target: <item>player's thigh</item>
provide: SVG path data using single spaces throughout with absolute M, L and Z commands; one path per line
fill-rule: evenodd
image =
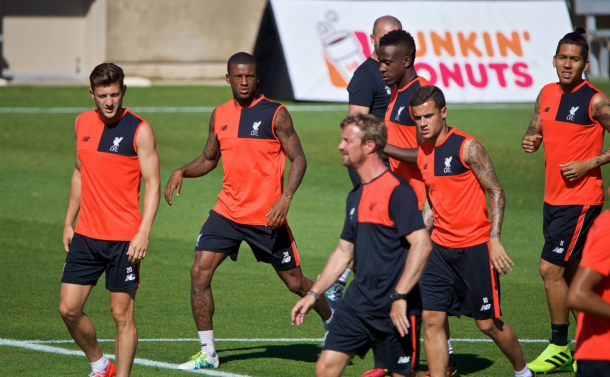
M 348 354 L 343 352 L 330 350 L 323 350 L 316 364 L 316 377 L 339 377 L 343 372 L 346 366 L 353 356 L 353 354 Z
M 448 312 L 447 311 L 456 306 L 454 302 L 455 298 L 454 273 L 446 257 L 450 250 L 442 247 L 440 245 L 434 244 L 419 283 L 422 301 L 422 306 L 424 310 Z
M 249 226 L 245 231 L 245 240 L 249 245 L 258 261 L 271 264 L 276 271 L 288 271 L 300 266 L 300 258 L 295 240 L 291 230 L 287 223 L 285 223 L 277 229 L 273 230 L 263 226 Z
M 544 209 L 543 230 L 545 241 L 541 254 L 541 259 L 558 266 L 565 268 L 569 260 L 579 260 L 582 256 L 582 252 L 588 231 L 594 221 L 601 212 L 602 206 L 577 205 L 561 206 L 555 206 L 544 203 Z
M 491 263 L 489 256 L 489 247 L 488 242 L 473 246 L 461 249 L 455 249 L 456 267 L 455 271 L 458 276 L 459 282 L 465 289 L 464 296 L 459 298 L 463 313 L 476 319 L 501 318 L 500 301 L 500 284 L 498 272 Z
M 350 355 L 357 355 L 363 358 L 371 347 L 373 337 L 370 330 L 366 325 L 356 314 L 351 306 L 346 305 L 342 305 L 333 313 L 333 318 L 328 327 L 328 330 L 323 341 L 322 348 L 323 351 L 328 350 L 340 352 Z
M 394 328 L 392 333 L 384 334 L 383 338 L 377 337 L 372 346 L 375 357 L 375 367 L 389 370 L 400 375 L 411 375 L 419 370 L 420 344 L 420 339 L 422 319 L 420 315 L 414 316 L 408 316 L 410 324 L 409 332 L 403 338 Z
M 61 286 L 60 301 L 60 305 L 59 309 L 62 315 L 66 315 L 80 313 L 82 312 L 87 299 L 93 287 L 92 285 L 83 285 L 67 283 L 62 283 Z
M 135 308 L 135 299 L 137 290 L 135 289 L 125 291 L 120 291 L 110 292 L 110 303 L 111 311 L 115 321 L 133 321 Z
M 107 262 L 101 255 L 106 246 L 107 242 L 90 238 L 76 233 L 73 238 L 64 263 L 61 282 L 64 283 L 80 285 L 95 286 L 99 278 L 105 270 Z
M 133 263 L 129 261 L 129 257 L 127 253 L 129 249 L 130 242 L 126 241 L 108 241 L 106 247 L 103 251 L 103 258 L 107 260 L 106 269 L 106 289 L 112 292 L 117 292 L 134 290 L 140 287 L 140 262 Z

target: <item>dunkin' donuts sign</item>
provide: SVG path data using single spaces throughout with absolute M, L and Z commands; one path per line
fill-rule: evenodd
M 392 15 L 398 18 L 414 38 L 417 49 L 415 65 L 418 74 L 443 89 L 449 102 L 533 102 L 542 85 L 558 80 L 551 63 L 558 40 L 573 28 L 564 1 L 386 1 L 333 1 L 271 0 L 295 96 L 298 100 L 347 101 L 346 87 L 355 70 L 372 52 L 369 36 L 375 19 L 384 15 Z

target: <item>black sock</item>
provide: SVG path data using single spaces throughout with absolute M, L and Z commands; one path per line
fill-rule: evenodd
M 555 324 L 551 324 L 552 334 L 552 338 L 550 342 L 558 346 L 566 346 L 568 343 L 567 337 L 568 335 L 569 321 L 568 323 L 559 325 Z

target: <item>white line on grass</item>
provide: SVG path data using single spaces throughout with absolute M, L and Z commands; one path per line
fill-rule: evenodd
M 314 342 L 322 342 L 323 338 L 260 338 L 256 339 L 226 338 L 222 338 L 213 340 L 216 342 L 249 342 L 272 343 L 291 343 Z M 191 338 L 177 338 L 175 339 L 139 339 L 138 342 L 194 342 L 199 341 L 199 339 Z M 36 344 L 59 344 L 72 343 L 74 340 L 31 340 L 27 343 Z M 479 339 L 475 338 L 467 338 L 457 339 L 451 338 L 452 342 L 458 342 L 477 343 L 482 342 L 486 343 L 493 341 L 488 338 Z M 520 339 L 519 342 L 524 343 L 547 343 L 549 339 Z M 114 339 L 98 339 L 98 342 L 114 342 Z
M 71 113 L 76 114 L 93 109 L 91 108 L 69 107 L 54 107 L 50 108 L 32 107 L 0 107 L 0 113 L 12 113 L 35 114 L 39 113 L 50 114 L 58 114 Z M 215 107 L 128 107 L 133 111 L 137 113 L 211 113 Z M 464 110 L 480 110 L 531 109 L 533 104 L 523 104 L 519 103 L 513 104 L 495 104 L 449 104 L 449 109 Z M 292 105 L 287 107 L 290 112 L 313 112 L 336 111 L 347 111 L 347 105 Z
M 70 350 L 38 344 L 34 344 L 34 342 L 5 339 L 0 338 L 0 346 L 9 346 L 23 348 L 36 351 L 74 356 L 85 356 L 82 351 Z M 145 359 L 138 358 L 134 359 L 134 364 L 159 368 L 176 370 L 179 366 L 177 364 L 173 364 Z M 189 371 L 189 372 L 212 376 L 225 377 L 251 377 L 251 376 L 211 370 L 199 370 L 195 371 Z M 107 355 L 109 358 L 114 359 L 114 355 Z

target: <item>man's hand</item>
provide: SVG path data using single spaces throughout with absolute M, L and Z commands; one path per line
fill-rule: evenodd
M 168 181 L 166 185 L 164 196 L 167 203 L 171 206 L 172 204 L 172 199 L 173 193 L 176 189 L 176 194 L 179 198 L 183 179 L 183 171 L 180 169 L 178 169 L 173 172 Z
M 406 300 L 400 299 L 398 300 L 394 300 L 391 308 L 390 317 L 394 325 L 402 337 L 406 336 L 409 332 L 410 324 L 406 314 L 407 312 L 407 305 Z
M 297 326 L 303 324 L 306 313 L 315 305 L 316 301 L 314 296 L 310 294 L 306 294 L 301 300 L 299 300 L 292 310 L 291 315 L 291 320 L 293 327 L 296 323 Z
M 291 200 L 288 196 L 282 195 L 270 208 L 266 215 L 268 218 L 265 226 L 271 229 L 276 229 L 280 227 L 285 221 Z
M 560 164 L 561 170 L 564 177 L 570 181 L 575 181 L 579 179 L 595 166 L 593 163 L 592 165 L 589 159 L 584 161 L 572 161 L 564 164 Z
M 500 275 L 504 275 L 512 271 L 512 267 L 514 264 L 508 256 L 505 251 L 498 238 L 491 238 L 489 242 L 489 252 L 490 258 L 494 267 Z
M 527 134 L 523 136 L 522 142 L 522 146 L 525 152 L 528 153 L 532 153 L 537 151 L 543 138 L 542 135 L 540 135 L 536 134 L 532 135 Z
M 145 258 L 146 257 L 147 249 L 149 241 L 148 235 L 142 232 L 138 231 L 138 232 L 131 241 L 129 247 L 127 254 L 128 256 L 128 261 L 131 263 L 136 263 Z
M 74 230 L 72 225 L 65 225 L 63 235 L 63 242 L 64 248 L 66 252 L 69 252 L 70 245 L 74 236 Z

